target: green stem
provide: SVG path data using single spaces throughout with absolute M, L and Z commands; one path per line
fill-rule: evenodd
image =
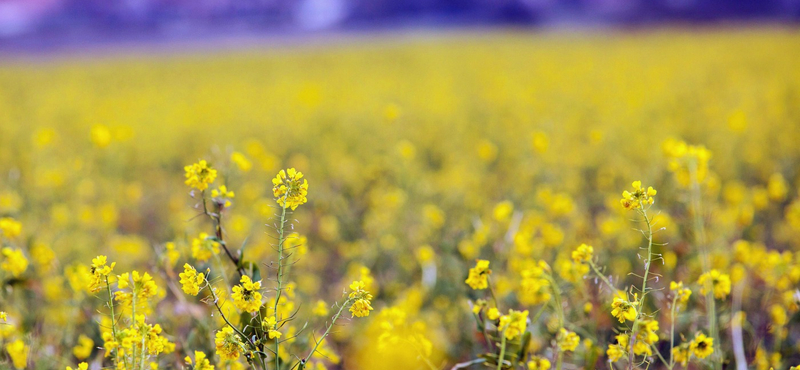
M 258 351 L 258 347 L 251 340 L 235 326 L 229 321 L 223 312 L 218 302 L 218 298 L 214 291 L 214 289 L 206 278 L 205 282 L 205 286 L 210 292 L 212 296 L 213 302 L 219 313 L 228 326 L 232 328 L 236 333 L 250 345 L 253 351 Z M 262 368 L 266 370 L 267 368 L 263 358 L 260 354 L 259 357 Z
M 673 351 L 674 347 L 675 319 L 677 308 L 676 306 L 677 302 L 677 295 L 675 295 L 672 302 L 671 313 L 671 318 L 670 341 L 670 360 L 668 366 L 670 370 L 674 367 L 674 358 Z
M 503 363 L 506 349 L 506 339 L 505 332 L 505 328 L 501 333 L 501 347 L 500 356 L 499 356 L 497 365 L 496 370 L 501 370 L 502 368 Z
M 285 241 L 284 232 L 286 217 L 286 202 L 288 199 L 289 192 L 287 191 L 283 198 L 282 211 L 280 221 L 280 225 L 278 229 L 279 236 L 278 247 L 279 258 L 278 261 L 277 288 L 273 311 L 275 320 L 277 327 L 278 319 L 278 313 L 277 309 L 282 293 L 283 263 L 283 246 Z M 275 369 L 279 370 L 280 366 L 279 365 L 279 345 L 280 341 L 277 337 L 275 340 Z
M 109 297 L 109 305 L 111 312 L 111 319 L 112 333 L 114 337 L 115 343 L 118 338 L 116 328 L 116 320 L 112 293 L 109 281 L 106 275 L 105 279 L 107 290 Z M 115 358 L 115 367 L 119 362 L 119 350 L 118 348 L 114 350 Z M 126 368 L 128 367 L 126 359 L 123 356 L 123 362 Z
M 608 280 L 606 276 L 599 271 L 599 269 L 594 262 L 595 261 L 589 260 L 589 264 L 595 274 L 600 278 L 602 282 L 606 284 L 612 292 L 612 294 L 616 292 L 617 288 Z
M 647 254 L 645 260 L 645 270 L 643 276 L 643 281 L 641 291 L 642 295 L 637 304 L 637 314 L 632 326 L 631 336 L 629 343 L 629 369 L 633 369 L 634 348 L 636 343 L 637 337 L 639 333 L 637 333 L 639 323 L 642 316 L 642 311 L 647 291 L 647 284 L 652 258 L 653 234 L 652 227 L 652 223 L 647 213 L 644 203 L 640 199 L 639 206 L 639 211 L 642 216 L 643 217 L 647 227 L 647 239 L 648 243 L 647 250 Z
M 317 342 L 316 341 L 314 346 L 307 356 L 301 360 L 301 364 L 304 364 L 308 362 L 316 351 L 319 346 L 322 342 L 328 335 L 331 329 L 340 316 L 342 312 L 347 306 L 350 302 L 352 300 L 348 298 L 342 305 L 334 317 L 333 317 L 331 322 L 324 333 Z

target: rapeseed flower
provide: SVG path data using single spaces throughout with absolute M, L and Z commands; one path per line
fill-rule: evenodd
M 223 361 L 228 360 L 234 361 L 238 359 L 242 351 L 242 343 L 237 335 L 231 327 L 225 326 L 224 328 L 218 331 L 215 335 L 215 342 L 216 352 Z
M 217 171 L 210 166 L 205 160 L 201 160 L 198 162 L 184 167 L 186 180 L 185 179 L 185 184 L 195 189 L 202 191 L 208 188 L 208 185 L 212 183 L 216 179 Z
M 200 262 L 204 262 L 220 252 L 220 243 L 212 238 L 211 239 L 207 233 L 200 233 L 197 238 L 193 238 L 191 247 L 192 257 Z
M 184 272 L 179 274 L 180 280 L 181 285 L 182 283 L 182 289 L 185 293 L 193 296 L 197 295 L 204 284 L 205 280 L 205 276 L 204 273 L 198 273 L 193 266 L 192 266 L 187 263 L 184 266 Z
M 491 273 L 491 271 L 488 267 L 490 262 L 487 260 L 477 260 L 475 267 L 470 269 L 468 277 L 465 281 L 471 288 L 475 290 L 486 289 L 488 286 L 488 277 Z
M 8 354 L 12 361 L 13 366 L 18 369 L 24 369 L 27 365 L 29 347 L 20 339 L 15 340 L 15 341 L 8 343 L 5 347 Z
M 308 185 L 307 180 L 303 179 L 303 174 L 295 169 L 291 168 L 286 170 L 281 170 L 273 180 L 273 194 L 277 202 L 282 206 L 295 210 L 298 206 L 307 202 Z
M 700 359 L 703 359 L 707 357 L 712 354 L 714 350 L 713 345 L 713 338 L 708 337 L 702 333 L 697 333 L 695 337 L 689 344 L 689 351 L 695 356 Z
M 709 292 L 713 292 L 714 297 L 718 299 L 723 299 L 731 292 L 731 281 L 729 275 L 720 273 L 718 270 L 714 269 L 701 275 L 698 279 L 698 283 L 700 287 L 700 291 L 704 296 Z
M 233 292 L 231 296 L 232 297 L 237 308 L 245 312 L 256 313 L 260 309 L 262 302 L 262 295 L 259 291 L 261 288 L 261 281 L 253 282 L 249 276 L 243 275 L 240 279 L 240 284 L 236 285 L 232 288 Z
M 9 247 L 4 247 L 0 252 L 3 258 L 2 263 L 0 263 L 0 269 L 9 272 L 12 276 L 17 277 L 21 275 L 27 269 L 29 262 L 20 249 L 17 249 Z
M 645 190 L 642 186 L 641 180 L 632 182 L 633 192 L 623 191 L 620 202 L 625 209 L 632 210 L 644 209 L 645 207 L 654 203 L 654 196 L 658 193 L 653 187 L 649 187 Z
M 580 343 L 580 337 L 575 333 L 568 330 L 564 328 L 561 328 L 557 336 L 557 342 L 560 351 L 568 352 L 566 351 L 574 351 Z
M 527 329 L 528 311 L 516 311 L 511 309 L 507 315 L 501 316 L 498 326 L 498 330 L 502 331 L 507 340 L 513 340 L 524 333 Z

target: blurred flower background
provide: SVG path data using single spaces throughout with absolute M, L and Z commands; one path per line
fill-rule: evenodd
M 789 369 L 800 365 L 800 74 L 800 1 L 632 0 L 400 0 L 202 0 L 1 0 L 0 9 L 0 368 L 47 369 L 112 367 L 120 340 L 107 299 L 116 295 L 116 314 L 131 316 L 130 331 L 147 330 L 149 368 L 259 368 L 231 328 L 246 331 L 250 312 L 265 310 L 264 334 L 282 341 L 279 359 L 264 349 L 269 368 L 289 369 L 296 359 L 315 369 L 448 369 L 454 366 L 543 369 L 644 368 Z M 272 182 L 279 170 L 302 171 L 307 193 L 284 202 Z M 359 304 L 318 343 L 333 315 L 351 299 Z M 142 307 L 126 301 L 128 290 L 148 296 Z M 284 270 L 275 243 L 290 251 L 291 261 Z M 279 222 L 282 206 L 290 211 L 285 237 Z M 229 324 L 216 313 L 232 313 Z

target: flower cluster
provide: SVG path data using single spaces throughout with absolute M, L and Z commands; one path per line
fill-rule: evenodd
M 477 260 L 475 267 L 470 269 L 469 272 L 468 277 L 465 281 L 472 289 L 477 290 L 486 289 L 488 286 L 488 277 L 491 273 L 491 270 L 488 268 L 490 261 L 486 260 Z
M 272 180 L 273 184 L 273 194 L 277 202 L 282 206 L 295 210 L 298 206 L 307 202 L 308 185 L 307 180 L 303 179 L 302 173 L 293 168 L 285 170 L 281 170 L 276 177 Z
M 197 190 L 204 191 L 216 179 L 217 173 L 216 169 L 212 168 L 205 160 L 201 160 L 198 162 L 184 167 L 185 173 L 185 184 Z
M 365 282 L 360 280 L 358 281 L 353 281 L 350 285 L 351 292 L 349 295 L 349 299 L 353 301 L 353 302 L 349 310 L 353 317 L 366 317 L 374 309 L 371 305 L 371 301 L 373 297 L 369 292 L 365 290 Z
M 179 274 L 180 280 L 184 293 L 194 296 L 198 295 L 200 290 L 204 286 L 205 282 L 205 277 L 204 273 L 198 273 L 194 267 L 187 263 L 184 266 L 184 272 Z
M 622 198 L 620 201 L 621 205 L 626 209 L 631 210 L 640 210 L 654 203 L 654 196 L 658 193 L 653 187 L 643 188 L 641 181 L 635 181 L 632 183 L 633 193 L 626 190 L 622 192 Z
M 261 280 L 253 282 L 249 276 L 243 275 L 240 279 L 240 284 L 236 285 L 232 288 L 233 293 L 231 295 L 237 308 L 245 312 L 256 313 L 262 305 L 262 294 L 260 293 L 261 285 Z

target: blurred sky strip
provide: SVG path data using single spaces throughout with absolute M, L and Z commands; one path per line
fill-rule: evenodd
M 117 41 L 196 40 L 210 37 L 313 34 L 337 32 L 387 30 L 410 28 L 436 28 L 481 26 L 564 27 L 645 26 L 667 24 L 701 24 L 727 22 L 745 22 L 797 24 L 800 19 L 800 0 L 0 0 L 0 52 L 17 49 L 41 49 L 109 43 Z

